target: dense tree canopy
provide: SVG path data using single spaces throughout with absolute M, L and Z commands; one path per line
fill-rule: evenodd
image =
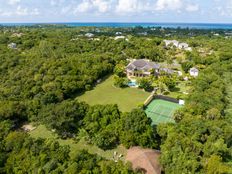
M 19 129 L 20 125 L 25 122 L 33 122 L 37 124 L 44 124 L 49 129 L 54 131 L 62 138 L 72 138 L 77 141 L 82 138 L 87 142 L 95 145 L 104 150 L 114 148 L 121 143 L 124 147 L 139 146 L 158 149 L 162 151 L 161 160 L 165 173 L 224 173 L 232 173 L 232 87 L 232 62 L 232 41 L 226 33 L 231 32 L 226 30 L 213 30 L 181 29 L 140 27 L 128 28 L 103 28 L 99 29 L 92 27 L 71 28 L 64 26 L 46 26 L 16 27 L 0 27 L 0 173 L 94 173 L 108 173 L 124 174 L 136 173 L 131 170 L 131 166 L 120 161 L 116 163 L 81 150 L 73 159 L 69 155 L 70 150 L 68 146 L 62 146 L 54 140 L 34 139 Z M 186 105 L 174 114 L 175 123 L 162 124 L 155 127 L 151 125 L 151 121 L 142 109 L 135 109 L 130 112 L 122 113 L 116 105 L 96 106 L 90 106 L 86 103 L 80 102 L 75 98 L 84 92 L 92 89 L 99 80 L 110 74 L 115 73 L 115 86 L 124 87 L 128 85 L 128 81 L 125 77 L 124 68 L 130 58 L 135 59 L 145 58 L 166 65 L 178 64 L 186 75 L 191 67 L 195 66 L 200 70 L 200 74 L 197 78 L 190 80 L 191 86 L 190 94 L 186 97 Z M 154 86 L 158 88 L 163 95 L 165 91 L 171 91 L 175 89 L 178 80 L 176 75 L 163 75 L 159 78 L 140 80 L 140 87 L 149 91 Z M 187 42 L 193 48 L 192 52 L 164 47 L 163 39 L 175 39 Z M 126 39 L 115 39 L 115 32 L 122 32 Z M 95 37 L 89 38 L 84 35 L 89 32 L 93 33 Z M 11 43 L 17 43 L 16 49 L 7 46 Z M 215 32 L 219 33 L 220 37 L 213 36 Z

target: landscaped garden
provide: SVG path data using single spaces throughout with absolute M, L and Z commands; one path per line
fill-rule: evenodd
M 118 105 L 120 110 L 123 111 L 131 111 L 132 109 L 137 107 L 138 105 L 143 104 L 150 94 L 149 92 L 146 92 L 141 89 L 126 87 L 128 88 L 118 88 L 114 86 L 114 80 L 113 76 L 110 76 L 110 77 L 106 79 L 100 84 L 96 86 L 93 90 L 89 91 L 88 91 L 82 95 L 77 97 L 78 100 L 83 101 L 91 105 L 102 104 L 100 105 L 111 104 L 116 104 Z
M 123 161 L 127 151 L 126 148 L 121 145 L 114 149 L 108 150 L 105 151 L 101 149 L 94 145 L 90 144 L 83 140 L 75 141 L 72 139 L 62 139 L 55 133 L 49 130 L 43 125 L 39 125 L 38 127 L 30 132 L 30 136 L 34 138 L 53 139 L 54 139 L 59 142 L 60 145 L 69 145 L 70 147 L 70 156 L 74 158 L 77 153 L 81 150 L 86 150 L 91 154 L 97 154 L 102 157 L 108 159 L 112 159 L 114 152 L 118 152 L 116 153 L 123 156 L 119 159 Z
M 178 81 L 176 86 L 173 90 L 168 92 L 167 95 L 167 96 L 178 99 L 181 98 L 179 99 L 183 99 L 187 98 L 188 95 L 191 91 L 191 84 L 190 86 L 189 81 Z

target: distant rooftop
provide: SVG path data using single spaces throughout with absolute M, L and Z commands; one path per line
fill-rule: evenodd
M 137 60 L 133 60 L 127 67 L 128 70 L 134 70 L 145 71 L 149 71 L 153 69 L 159 69 L 160 67 L 160 65 L 155 63 L 155 62 L 150 61 L 145 59 L 139 59 Z

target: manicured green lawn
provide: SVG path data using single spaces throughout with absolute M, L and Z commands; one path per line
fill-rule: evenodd
M 76 153 L 81 150 L 85 149 L 86 150 L 90 153 L 93 154 L 97 154 L 100 156 L 110 160 L 112 158 L 115 151 L 119 154 L 121 154 L 123 155 L 123 159 L 122 157 L 121 160 L 125 160 L 125 158 L 127 151 L 124 147 L 120 145 L 115 149 L 105 151 L 101 149 L 96 146 L 88 144 L 85 141 L 81 140 L 79 142 L 75 142 L 73 139 L 69 139 L 65 140 L 58 138 L 58 136 L 54 133 L 50 131 L 43 125 L 39 125 L 36 129 L 30 132 L 30 136 L 34 138 L 35 138 L 54 139 L 60 143 L 60 145 L 69 145 L 71 150 L 70 155 L 73 159 L 74 158 Z
M 102 104 L 102 105 L 109 104 L 116 104 L 118 105 L 120 110 L 123 111 L 130 111 L 134 108 L 136 108 L 139 104 L 143 104 L 150 94 L 150 93 L 144 91 L 140 89 L 132 88 L 126 88 L 122 89 L 114 87 L 113 84 L 114 81 L 113 76 L 111 76 L 108 78 L 100 84 L 96 86 L 93 90 L 89 91 L 82 95 L 77 97 L 78 100 L 83 101 L 91 105 Z

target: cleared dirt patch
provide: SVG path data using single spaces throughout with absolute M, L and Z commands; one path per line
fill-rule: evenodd
M 131 147 L 127 152 L 126 161 L 128 161 L 132 163 L 132 166 L 134 170 L 138 170 L 146 174 L 161 174 L 161 166 L 159 162 L 160 152 L 152 149 L 143 149 L 140 147 Z
M 28 132 L 32 131 L 36 129 L 37 128 L 30 124 L 25 124 L 21 127 L 24 131 Z

